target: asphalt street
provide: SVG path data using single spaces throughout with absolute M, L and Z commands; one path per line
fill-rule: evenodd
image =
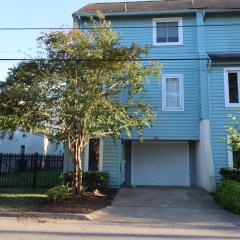
M 240 229 L 230 225 L 206 225 L 203 223 L 199 224 L 193 223 L 195 224 L 170 224 L 162 222 L 136 223 L 120 222 L 109 223 L 111 222 L 89 221 L 54 219 L 8 218 L 4 217 L 0 219 L 0 240 L 60 240 L 64 239 L 68 240 L 73 239 L 103 240 L 112 239 L 212 239 L 240 239 Z

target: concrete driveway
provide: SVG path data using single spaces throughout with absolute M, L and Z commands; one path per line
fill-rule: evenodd
M 95 220 L 117 222 L 152 223 L 157 222 L 164 225 L 173 224 L 194 226 L 204 227 L 236 228 L 240 230 L 240 216 L 225 210 L 220 206 L 217 203 L 210 194 L 202 190 L 195 188 L 160 188 L 124 188 L 120 189 L 111 206 L 103 209 L 91 214 L 91 218 Z

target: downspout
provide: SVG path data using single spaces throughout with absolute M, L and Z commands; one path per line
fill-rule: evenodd
M 200 110 L 201 108 L 200 117 L 200 124 L 199 128 L 200 136 L 200 140 L 197 146 L 197 185 L 202 188 L 210 192 L 214 192 L 216 187 L 215 178 L 215 171 L 212 150 L 211 128 L 210 123 L 210 100 L 209 77 L 208 70 L 211 62 L 206 52 L 205 41 L 205 33 L 204 29 L 205 21 L 205 12 L 201 11 L 197 11 L 196 14 L 198 28 L 197 29 L 197 44 L 199 57 L 201 58 L 208 59 L 205 61 L 199 61 L 199 70 L 200 92 Z

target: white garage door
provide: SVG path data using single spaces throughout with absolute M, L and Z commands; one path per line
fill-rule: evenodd
M 147 185 L 170 186 L 190 186 L 189 167 L 189 150 L 188 142 L 167 142 L 163 141 L 161 142 L 146 142 L 142 143 L 138 142 L 133 142 L 132 145 L 131 175 L 131 181 L 132 185 Z

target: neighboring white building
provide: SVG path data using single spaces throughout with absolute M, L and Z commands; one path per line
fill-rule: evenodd
M 13 132 L 15 133 L 0 133 L 0 153 L 16 153 L 32 154 L 38 152 L 36 153 L 43 154 L 63 154 L 64 152 L 64 148 L 63 143 L 50 143 L 48 139 L 44 136 L 39 134 L 32 134 L 24 132 L 18 131 Z

